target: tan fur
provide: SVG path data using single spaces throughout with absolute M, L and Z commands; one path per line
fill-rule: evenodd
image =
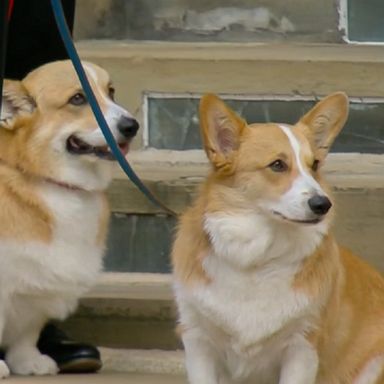
M 184 215 L 179 226 L 179 231 L 173 247 L 172 260 L 175 273 L 187 284 L 202 283 L 208 283 L 209 279 L 204 272 L 201 264 L 206 252 L 209 250 L 209 243 L 206 235 L 201 229 L 202 225 L 201 221 L 203 205 L 199 200 L 188 214 Z M 187 246 L 194 243 L 194 247 Z
M 21 242 L 33 240 L 41 241 L 47 243 L 51 240 L 52 232 L 52 216 L 39 197 L 35 190 L 35 186 L 34 179 L 30 179 L 28 176 L 24 176 L 16 170 L 10 168 L 0 162 L 0 227 L 0 237 L 3 239 L 13 239 Z
M 101 271 L 109 218 L 109 207 L 105 192 L 113 176 L 113 156 L 87 102 L 76 74 L 70 61 L 60 61 L 47 64 L 33 71 L 22 81 L 5 80 L 0 118 L 0 347 L 6 351 L 5 358 L 0 358 L 0 380 L 12 373 L 23 375 L 51 375 L 58 372 L 58 366 L 53 359 L 40 353 L 36 346 L 39 334 L 45 323 L 51 319 L 63 320 L 76 309 L 78 300 L 95 282 Z M 114 102 L 112 89 L 108 73 L 94 64 L 83 63 L 87 75 L 102 112 L 114 138 L 123 154 L 128 151 L 130 141 L 136 132 L 124 130 L 124 124 L 136 123 L 129 112 Z
M 201 125 L 205 151 L 212 165 L 212 171 L 203 185 L 194 205 L 188 209 L 181 219 L 172 254 L 173 269 L 176 281 L 188 291 L 192 292 L 194 286 L 203 287 L 209 285 L 216 276 L 208 276 L 204 267 L 204 259 L 212 250 L 212 244 L 204 228 L 204 218 L 207 213 L 237 214 L 251 210 L 252 204 L 265 197 L 272 198 L 280 196 L 290 189 L 299 172 L 297 163 L 289 149 L 288 139 L 275 124 L 256 124 L 248 125 L 214 95 L 205 95 L 200 104 Z M 313 317 L 312 330 L 306 334 L 307 340 L 314 346 L 319 357 L 319 366 L 316 384 L 352 384 L 372 359 L 384 354 L 384 278 L 366 263 L 345 249 L 338 246 L 332 234 L 328 233 L 323 238 L 317 249 L 303 260 L 291 286 L 292 291 L 303 293 L 317 303 L 319 315 Z M 338 93 L 330 96 L 316 106 L 291 128 L 302 149 L 301 162 L 312 176 L 329 195 L 330 189 L 323 180 L 321 172 L 311 171 L 315 159 L 323 163 L 331 145 L 346 121 L 348 110 L 346 98 L 343 94 Z M 284 173 L 274 173 L 267 167 L 276 158 L 283 158 L 291 171 Z M 187 324 L 181 323 L 179 331 L 184 332 L 189 329 Z M 373 384 L 384 384 L 384 374 Z M 332 209 L 325 219 L 329 223 L 333 216 Z
M 329 279 L 329 275 L 322 277 L 317 273 L 313 276 L 313 280 L 322 285 L 320 294 L 325 293 L 327 289 L 331 290 L 322 320 L 319 324 L 316 346 L 322 357 L 321 361 L 320 374 L 321 383 L 330 383 L 351 382 L 364 367 L 369 360 L 384 353 L 384 325 L 382 320 L 384 316 L 384 281 L 381 275 L 366 263 L 347 250 L 335 248 L 332 253 L 322 253 L 325 264 L 327 259 L 333 258 L 340 264 L 333 267 L 334 280 Z M 383 384 L 382 379 L 376 384 Z

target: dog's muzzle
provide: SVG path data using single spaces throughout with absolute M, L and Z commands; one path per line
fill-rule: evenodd
M 71 135 L 67 140 L 66 145 L 67 151 L 72 154 L 77 155 L 93 155 L 102 159 L 107 160 L 115 160 L 115 157 L 111 151 L 108 145 L 96 146 L 90 144 L 75 135 Z M 117 143 L 120 150 L 125 156 L 129 149 L 129 145 L 131 140 L 136 134 L 139 128 L 138 122 L 134 119 L 126 116 L 121 116 L 117 123 L 117 128 L 119 132 L 122 137 Z

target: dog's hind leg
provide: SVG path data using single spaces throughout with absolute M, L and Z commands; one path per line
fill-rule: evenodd
M 384 355 L 380 355 L 371 359 L 365 366 L 359 374 L 357 378 L 353 382 L 353 384 L 384 384 Z

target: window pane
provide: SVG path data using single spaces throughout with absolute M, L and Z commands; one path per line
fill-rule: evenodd
M 113 213 L 111 219 L 109 234 L 107 245 L 107 253 L 104 264 L 107 271 L 128 272 L 170 273 L 169 257 L 173 230 L 177 219 L 163 215 L 133 215 Z
M 195 98 L 158 98 L 150 97 L 148 101 L 148 117 L 149 147 L 160 149 L 185 150 L 202 148 L 200 137 L 197 112 L 199 100 Z M 332 149 L 333 152 L 384 153 L 384 130 L 383 125 L 384 103 L 360 103 L 352 102 L 350 106 L 350 115 L 346 126 L 338 137 Z M 293 124 L 314 105 L 314 101 L 297 100 L 293 101 L 273 100 L 226 100 L 229 105 L 249 122 L 281 122 Z
M 351 41 L 356 41 L 384 42 L 384 1 L 380 0 L 370 0 L 366 1 L 358 0 L 346 0 L 348 3 L 348 36 Z

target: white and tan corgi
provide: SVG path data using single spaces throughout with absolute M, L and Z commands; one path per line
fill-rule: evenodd
M 195 203 L 182 217 L 173 249 L 175 291 L 179 312 L 180 331 L 185 348 L 188 377 L 191 384 L 245 383 L 262 384 L 384 384 L 384 279 L 360 259 L 338 246 L 330 232 L 332 213 L 330 191 L 322 179 L 319 167 L 324 161 L 330 146 L 346 121 L 349 101 L 344 93 L 335 93 L 320 102 L 296 124 L 247 124 L 214 95 L 206 95 L 200 102 L 200 118 L 205 150 L 212 165 L 212 171 L 203 185 Z
M 94 282 L 102 266 L 109 212 L 108 206 L 104 192 L 112 177 L 113 158 L 83 93 L 79 82 L 70 62 L 64 61 L 47 64 L 37 69 L 21 81 L 5 81 L 0 126 L 0 346 L 7 349 L 5 362 L 0 360 L 0 377 L 6 377 L 11 372 L 18 374 L 53 374 L 57 372 L 57 365 L 51 358 L 40 354 L 35 345 L 41 329 L 49 318 L 63 319 L 75 309 L 79 298 Z M 131 114 L 113 101 L 113 90 L 108 73 L 94 64 L 84 63 L 85 69 L 105 117 L 121 150 L 125 154 L 139 126 Z

